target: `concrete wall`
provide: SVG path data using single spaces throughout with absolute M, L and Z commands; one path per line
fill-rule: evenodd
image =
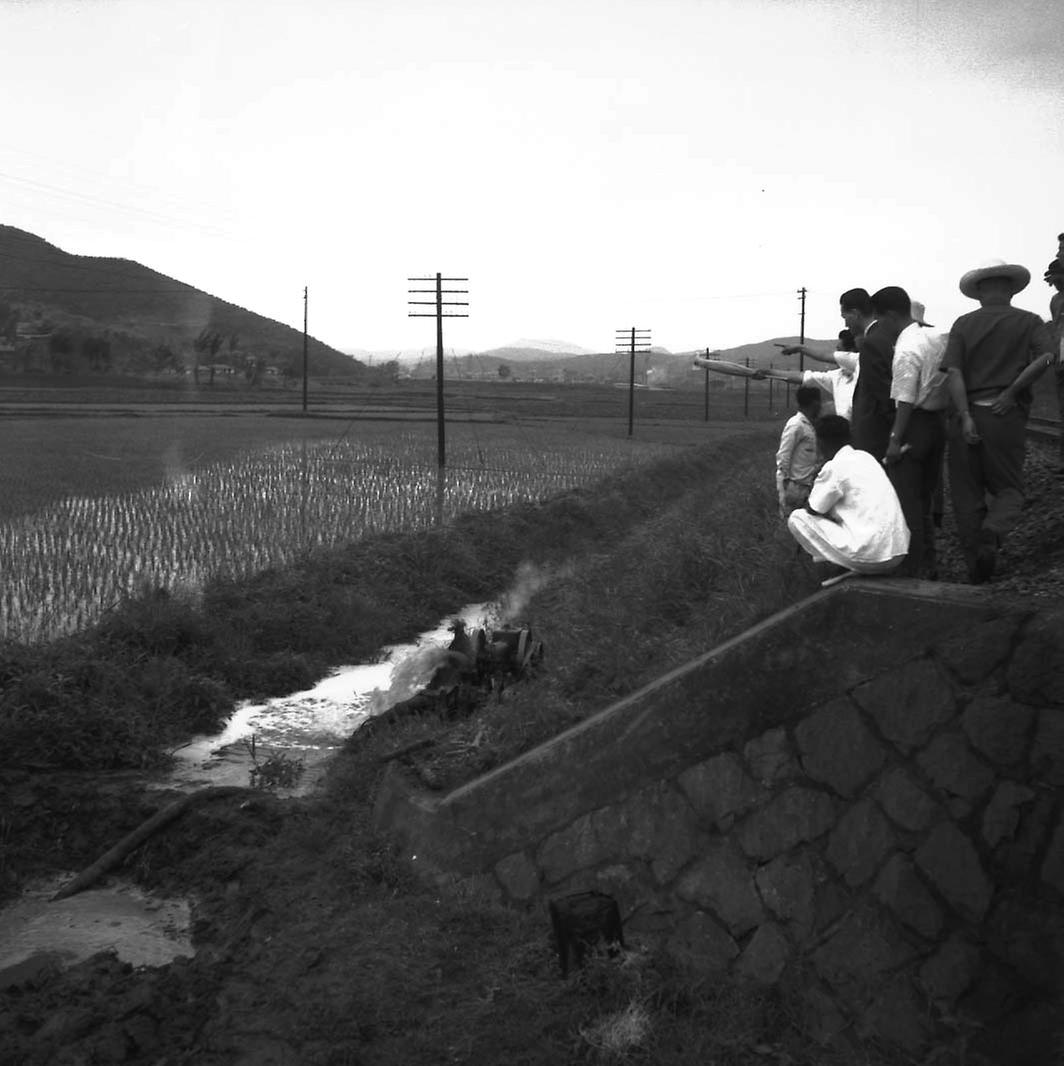
M 980 592 L 896 581 L 851 582 L 813 597 L 661 679 L 532 752 L 440 799 L 413 792 L 397 772 L 386 781 L 378 800 L 378 822 L 400 834 L 419 862 L 495 885 L 513 903 L 529 905 L 582 888 L 597 887 L 619 899 L 628 934 L 661 939 L 704 970 L 764 985 L 788 985 L 808 1010 L 808 1022 L 826 1043 L 877 1036 L 913 1054 L 972 1034 L 992 1061 L 1046 1063 L 1057 1026 L 1058 979 L 1064 955 L 1064 833 L 1058 788 L 1064 781 L 1064 610 L 997 602 Z

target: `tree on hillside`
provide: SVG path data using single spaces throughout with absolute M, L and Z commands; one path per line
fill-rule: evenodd
M 512 373 L 511 368 L 505 364 L 500 364 L 498 368 L 498 375 L 500 379 L 505 380 L 509 379 Z
M 74 350 L 74 339 L 68 331 L 60 330 L 53 333 L 48 339 L 48 349 L 52 373 L 70 373 L 72 369 L 72 354 Z
M 224 341 L 223 335 L 216 331 L 211 331 L 208 327 L 204 327 L 194 341 L 193 346 L 198 361 L 200 355 L 209 355 L 209 384 L 213 385 L 215 372 L 214 368 L 217 354 Z M 198 384 L 198 371 L 195 376 Z
M 158 373 L 177 372 L 182 368 L 182 363 L 176 352 L 169 346 L 165 344 L 159 344 L 152 353 L 153 369 Z
M 94 372 L 105 372 L 110 370 L 112 361 L 111 342 L 107 337 L 98 337 L 89 335 L 82 338 L 80 346 L 82 358 Z
M 19 307 L 0 301 L 0 339 L 13 344 L 16 339 L 20 316 Z

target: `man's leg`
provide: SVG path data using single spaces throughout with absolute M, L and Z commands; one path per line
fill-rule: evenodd
M 1062 426 L 1059 438 L 1058 467 L 1058 476 L 1064 477 L 1064 363 L 1059 363 L 1054 369 L 1055 375 L 1056 393 L 1058 405 L 1058 414 Z
M 974 407 L 973 413 L 978 431 L 983 440 L 983 468 L 986 487 L 992 497 L 982 525 L 983 541 L 996 548 L 1002 540 L 1017 524 L 1021 516 L 1024 498 L 1023 468 L 1025 451 L 1026 413 L 1016 408 L 1004 415 L 995 415 L 987 408 Z
M 923 471 L 921 459 L 914 454 L 915 445 L 908 440 L 911 434 L 906 435 L 911 449 L 897 461 L 888 465 L 887 471 L 898 498 L 910 535 L 909 551 L 898 572 L 900 576 L 916 577 L 920 575 L 924 560 L 925 549 L 924 538 L 925 533 L 923 516 L 922 495 Z
M 924 529 L 924 549 L 923 572 L 918 576 L 937 579 L 937 561 L 936 532 L 941 523 L 942 474 L 946 440 L 945 412 L 935 412 L 922 415 L 926 421 L 927 449 L 922 463 L 923 479 L 921 486 Z
M 982 455 L 983 443 L 969 446 L 964 439 L 959 417 L 955 415 L 949 419 L 947 464 L 950 493 L 958 534 L 970 577 L 974 577 L 974 568 L 981 530 L 986 512 L 985 493 L 982 468 Z

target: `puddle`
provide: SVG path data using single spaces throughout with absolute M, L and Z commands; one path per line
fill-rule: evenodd
M 499 624 L 500 604 L 471 604 L 440 622 L 436 628 L 421 634 L 415 642 L 386 648 L 381 662 L 341 667 L 310 689 L 259 703 L 240 704 L 221 733 L 197 737 L 174 754 L 177 762 L 166 778 L 155 783 L 155 787 L 187 791 L 213 785 L 248 786 L 254 762 L 250 748 L 252 735 L 259 764 L 276 753 L 302 762 L 304 770 L 296 788 L 277 790 L 279 795 L 294 796 L 310 793 L 321 779 L 331 755 L 369 717 L 415 695 L 430 682 L 453 635 L 449 625 L 458 618 L 470 629 Z
M 74 875 L 68 874 L 33 883 L 16 902 L 0 910 L 0 988 L 32 977 L 44 970 L 69 967 L 101 951 L 114 950 L 120 959 L 135 966 L 164 966 L 180 955 L 192 956 L 190 905 L 187 900 L 156 897 L 127 882 L 117 881 L 108 886 L 87 890 L 67 899 L 50 903 L 50 897 Z

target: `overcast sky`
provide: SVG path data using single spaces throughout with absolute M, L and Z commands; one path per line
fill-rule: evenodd
M 960 274 L 993 255 L 1029 266 L 1035 279 L 1016 302 L 1045 316 L 1050 292 L 1040 279 L 1064 227 L 1064 3 L 1055 0 L 207 0 L 0 0 L 0 92 L 5 103 L 0 158 L 0 221 L 32 232 L 73 253 L 127 257 L 262 314 L 302 328 L 302 286 L 310 286 L 310 333 L 337 347 L 417 349 L 435 344 L 432 321 L 406 318 L 409 275 L 468 275 L 471 318 L 445 323 L 447 347 L 486 349 L 520 338 L 559 338 L 593 350 L 610 350 L 616 327 L 651 327 L 653 343 L 675 350 L 723 347 L 798 331 L 798 287 L 808 287 L 807 336 L 829 337 L 840 328 L 836 300 L 842 289 L 900 284 L 927 303 L 929 321 L 945 325 L 972 306 L 956 289 Z

